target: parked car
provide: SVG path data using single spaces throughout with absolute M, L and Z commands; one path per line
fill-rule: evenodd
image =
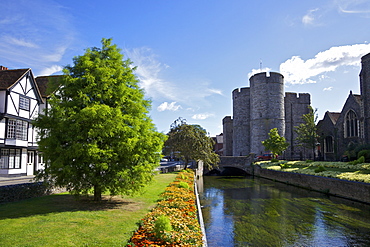
M 258 156 L 257 155 L 257 159 L 258 161 L 271 160 L 273 158 L 273 154 L 271 153 L 265 153 L 265 154 Z

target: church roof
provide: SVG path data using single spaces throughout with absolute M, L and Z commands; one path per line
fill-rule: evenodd
M 340 112 L 331 112 L 327 111 L 326 113 L 334 125 L 335 125 L 337 121 L 341 114 Z

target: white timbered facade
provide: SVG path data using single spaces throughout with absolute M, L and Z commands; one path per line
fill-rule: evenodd
M 37 84 L 31 69 L 24 69 L 8 70 L 7 68 L 0 66 L 0 175 L 33 175 L 37 169 L 43 169 L 42 159 L 37 150 L 37 136 L 36 131 L 31 122 L 37 117 L 45 102 L 42 98 Z

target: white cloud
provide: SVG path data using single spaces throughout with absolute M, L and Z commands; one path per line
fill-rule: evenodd
M 254 75 L 259 73 L 266 72 L 270 72 L 271 70 L 271 68 L 265 67 L 267 68 L 256 69 L 252 69 L 252 71 L 248 73 L 248 78 L 249 78 Z
M 214 115 L 215 114 L 203 113 L 201 114 L 196 114 L 191 117 L 192 119 L 199 120 L 204 120 L 210 117 L 213 117 Z
M 159 107 L 158 105 L 157 110 L 161 112 L 166 110 L 171 111 L 176 111 L 182 108 L 181 105 L 176 105 L 177 102 L 173 102 L 169 103 L 168 102 L 163 102 Z
M 309 10 L 307 14 L 302 17 L 302 23 L 305 25 L 311 25 L 315 24 L 316 17 L 315 16 L 315 11 L 316 13 L 319 9 L 316 8 L 316 9 Z
M 70 14 L 59 4 L 52 1 L 33 0 L 33 8 L 28 8 L 29 3 L 26 1 L 17 1 L 17 3 L 7 4 L 2 5 L 0 9 L 0 59 L 5 66 L 17 68 L 29 67 L 37 74 L 44 70 L 46 71 L 62 60 L 63 56 L 74 40 L 74 28 L 72 24 Z
M 208 90 L 207 88 L 208 92 L 210 92 L 212 94 L 214 94 L 223 95 L 222 90 L 209 88 Z
M 215 94 L 222 95 L 222 91 L 211 87 L 209 82 L 195 78 L 187 79 L 189 81 L 183 81 L 183 79 L 167 80 L 164 75 L 167 69 L 171 69 L 170 65 L 161 62 L 157 60 L 157 57 L 150 48 L 142 47 L 143 48 L 125 49 L 124 53 L 129 57 L 137 68 L 135 72 L 140 82 L 140 86 L 144 89 L 147 96 L 159 100 L 167 99 L 173 101 L 179 102 L 190 105 L 193 104 L 198 104 L 207 97 Z
M 20 46 L 24 47 L 33 48 L 38 48 L 38 45 L 35 44 L 29 41 L 27 41 L 23 38 L 17 38 L 6 35 L 1 38 L 2 42 L 6 42 L 12 45 Z
M 333 87 L 326 87 L 328 88 L 324 88 L 323 91 L 332 91 Z
M 370 11 L 370 2 L 367 0 L 355 0 L 357 1 L 349 0 L 337 0 L 336 2 L 338 9 L 338 10 L 340 13 L 351 14 L 366 14 L 365 16 L 369 17 Z
M 38 76 L 46 76 L 51 75 L 55 73 L 60 72 L 63 70 L 63 67 L 62 67 L 58 65 L 54 65 L 48 68 L 43 69 Z
M 175 89 L 171 83 L 162 79 L 160 73 L 164 70 L 170 67 L 170 66 L 161 63 L 157 60 L 155 55 L 150 48 L 142 47 L 143 48 L 126 49 L 125 52 L 132 61 L 134 66 L 138 67 L 135 72 L 140 82 L 140 86 L 144 89 L 147 95 L 154 98 L 166 96 L 165 97 L 172 100 L 176 100 L 176 97 L 174 97 Z
M 280 73 L 284 74 L 284 79 L 287 84 L 297 84 L 316 83 L 315 76 L 321 75 L 326 72 L 335 71 L 338 67 L 343 66 L 360 66 L 360 61 L 362 56 L 370 52 L 370 44 L 357 44 L 353 45 L 349 45 L 345 46 L 333 47 L 325 51 L 317 53 L 314 58 L 309 59 L 305 61 L 298 56 L 294 56 L 286 61 L 280 65 Z

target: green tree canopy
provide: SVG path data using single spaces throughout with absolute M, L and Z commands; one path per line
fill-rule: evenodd
M 206 130 L 199 125 L 193 125 L 187 124 L 185 120 L 179 117 L 171 126 L 171 128 L 168 134 L 168 138 L 165 144 L 165 152 L 168 154 L 175 154 L 175 156 L 181 159 L 185 162 L 185 168 L 190 161 L 193 160 L 197 161 L 202 160 L 205 165 L 217 164 L 219 161 L 219 157 L 213 150 L 214 141 L 208 136 Z
M 274 157 L 275 157 L 282 154 L 282 152 L 286 150 L 289 145 L 289 143 L 287 143 L 285 137 L 280 136 L 277 128 L 272 128 L 274 129 L 271 129 L 269 133 L 268 132 L 269 138 L 264 141 L 262 141 L 263 146 L 264 146 L 266 151 L 271 151 Z
M 138 81 L 132 70 L 130 60 L 124 60 L 120 49 L 112 43 L 111 39 L 102 39 L 102 48 L 93 48 L 87 49 L 84 55 L 73 58 L 73 66 L 66 66 L 59 90 L 52 97 L 50 101 L 51 107 L 46 114 L 42 114 L 34 121 L 34 125 L 39 129 L 39 148 L 47 162 L 45 169 L 38 174 L 36 178 L 51 181 L 57 186 L 65 187 L 74 194 L 88 193 L 93 187 L 95 200 L 100 200 L 102 192 L 108 192 L 113 195 L 118 194 L 131 194 L 138 191 L 151 181 L 154 169 L 159 163 L 165 136 L 157 131 L 148 114 L 150 102 L 144 99 L 144 92 L 137 86 Z
M 315 111 L 310 105 L 309 107 L 309 113 L 303 115 L 302 118 L 304 122 L 298 126 L 295 127 L 295 132 L 297 133 L 297 137 L 296 139 L 300 145 L 304 147 L 312 150 L 313 156 L 315 160 L 315 151 L 316 145 L 318 141 L 317 128 L 316 124 L 317 116 L 316 111 L 317 113 L 317 108 Z

